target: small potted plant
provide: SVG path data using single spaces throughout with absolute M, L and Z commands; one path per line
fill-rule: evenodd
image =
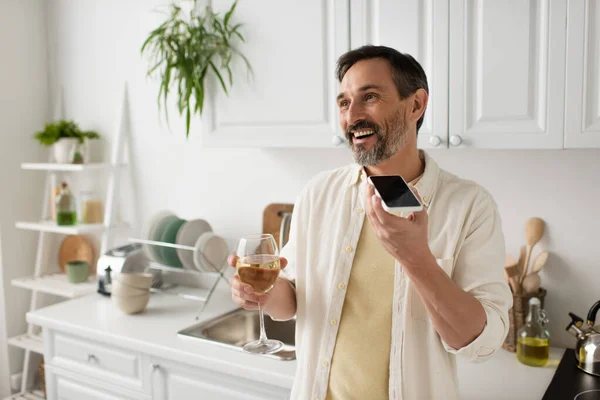
M 34 138 L 38 140 L 41 144 L 48 147 L 52 147 L 54 158 L 57 163 L 76 163 L 81 164 L 88 161 L 87 153 L 87 140 L 92 139 L 97 139 L 100 137 L 95 131 L 82 131 L 74 121 L 60 120 L 60 121 L 46 124 L 44 130 L 35 133 Z

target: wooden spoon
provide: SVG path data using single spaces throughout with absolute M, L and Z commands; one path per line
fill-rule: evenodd
M 541 280 L 540 276 L 536 273 L 531 273 L 526 276 L 522 283 L 522 286 L 524 293 L 528 294 L 532 294 L 537 293 L 541 284 Z
M 520 280 L 520 276 L 522 273 L 526 255 L 526 245 L 525 247 L 524 245 L 520 247 L 520 251 L 518 260 L 517 261 L 517 267 L 519 271 L 519 278 L 516 279 Z
M 518 268 L 516 262 L 515 264 L 508 266 L 505 267 L 505 276 L 514 294 L 519 293 L 520 291 L 519 278 L 520 272 Z
M 516 261 L 512 255 L 508 254 L 507 253 L 505 260 L 505 267 L 507 267 L 516 264 Z
M 548 251 L 542 251 L 537 255 L 532 264 L 531 274 L 535 274 L 539 273 L 544 266 L 547 260 L 549 255 Z
M 525 228 L 525 235 L 527 246 L 527 251 L 523 268 L 521 275 L 520 283 L 522 283 L 527 273 L 530 258 L 533 247 L 540 241 L 544 233 L 544 221 L 539 218 L 531 218 L 526 221 Z

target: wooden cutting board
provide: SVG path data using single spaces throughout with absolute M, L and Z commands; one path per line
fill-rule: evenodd
M 264 209 L 263 216 L 263 233 L 269 233 L 273 235 L 277 243 L 277 246 L 280 248 L 279 238 L 282 219 L 282 214 L 287 212 L 291 213 L 293 210 L 294 204 L 278 203 L 274 203 L 269 205 Z

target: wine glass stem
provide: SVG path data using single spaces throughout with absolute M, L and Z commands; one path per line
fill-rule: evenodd
M 260 334 L 259 341 L 262 345 L 263 344 L 267 342 L 267 337 L 264 324 L 264 313 L 263 308 L 259 302 L 258 308 L 259 306 L 260 324 Z

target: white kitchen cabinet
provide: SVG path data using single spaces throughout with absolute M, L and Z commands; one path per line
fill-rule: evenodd
M 254 74 L 247 80 L 246 68 L 241 61 L 234 67 L 234 82 L 228 96 L 220 89 L 207 91 L 207 104 L 203 117 L 202 141 L 204 146 L 227 147 L 332 147 L 332 136 L 342 137 L 335 100 L 339 88 L 334 73 L 337 58 L 349 49 L 349 11 L 348 2 L 343 0 L 299 1 L 263 0 L 259 2 L 243 1 L 238 3 L 234 16 L 235 20 L 243 23 L 242 33 L 247 40 L 239 49 L 250 61 Z M 231 6 L 231 0 L 213 0 L 212 4 L 216 11 L 222 11 Z
M 256 400 L 285 399 L 289 398 L 289 391 L 287 390 L 237 377 L 218 374 L 208 370 L 176 363 L 167 360 L 152 359 L 152 383 L 154 400 L 201 400 L 205 399 L 234 400 Z
M 50 400 L 144 400 L 150 400 L 149 396 L 137 393 L 121 388 L 112 387 L 111 383 L 94 381 L 93 379 L 82 377 L 73 372 L 47 366 L 45 372 L 47 398 Z
M 402 1 L 390 0 L 373 1 L 369 0 L 351 0 L 351 47 L 356 48 L 366 44 L 383 45 L 411 55 L 421 64 L 427 75 L 430 97 L 423 124 L 418 135 L 418 148 L 448 147 L 448 0 L 406 0 Z
M 541 0 L 533 1 L 511 0 L 500 1 L 450 0 L 449 61 L 449 131 L 451 147 L 494 148 L 562 148 L 564 125 L 564 83 L 566 56 L 566 34 L 567 0 Z
M 569 1 L 568 28 L 566 90 L 565 139 L 564 144 L 565 148 L 600 148 L 600 1 Z

